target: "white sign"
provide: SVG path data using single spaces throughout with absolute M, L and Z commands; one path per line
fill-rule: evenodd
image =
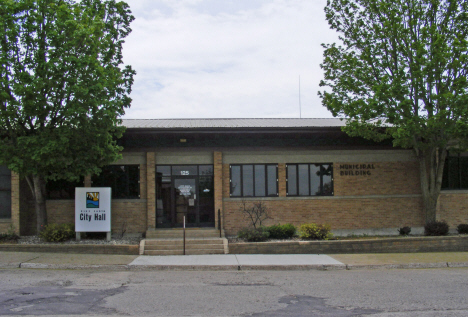
M 111 188 L 102 188 L 98 187 L 84 188 L 76 188 L 75 189 L 75 232 L 111 232 Z
M 180 192 L 180 194 L 186 197 L 187 197 L 191 196 L 192 186 L 188 185 L 180 185 L 178 188 Z

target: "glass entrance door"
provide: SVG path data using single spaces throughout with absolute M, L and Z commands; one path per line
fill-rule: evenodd
M 156 165 L 156 228 L 165 228 L 182 227 L 183 223 L 183 217 L 186 216 L 186 227 L 214 227 L 215 223 L 214 210 L 214 194 L 213 165 Z
M 198 220 L 198 211 L 198 201 L 196 183 L 197 183 L 195 178 L 174 178 L 174 196 L 174 212 L 175 226 L 179 227 L 183 226 L 183 217 L 185 216 L 186 227 L 193 227 L 197 224 Z

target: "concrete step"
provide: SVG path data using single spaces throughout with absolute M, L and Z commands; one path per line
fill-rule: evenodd
M 183 240 L 181 239 L 146 239 L 144 244 L 148 246 L 153 245 L 183 245 Z M 219 238 L 217 239 L 210 238 L 208 239 L 187 239 L 186 241 L 186 245 L 194 245 L 213 244 L 218 244 L 223 245 L 223 240 Z
M 145 251 L 162 250 L 183 250 L 183 245 L 179 244 L 170 244 L 168 245 L 145 245 Z M 224 245 L 222 244 L 203 244 L 199 245 L 197 244 L 194 244 L 190 245 L 186 245 L 186 250 L 191 250 L 208 249 L 213 250 L 217 249 L 225 251 L 224 250 Z
M 183 255 L 183 250 L 151 250 L 146 251 L 146 249 L 144 255 Z M 194 255 L 213 254 L 224 254 L 224 250 L 218 250 L 204 249 L 200 249 L 198 250 L 186 250 L 186 255 Z
M 164 229 L 148 230 L 146 233 L 146 239 L 161 238 L 183 238 L 183 230 L 178 228 L 179 229 Z M 200 229 L 186 229 L 186 238 L 219 238 L 219 230 L 215 229 Z

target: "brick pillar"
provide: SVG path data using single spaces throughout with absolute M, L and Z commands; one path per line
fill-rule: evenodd
M 146 179 L 147 185 L 146 183 L 147 192 L 146 196 L 147 200 L 147 223 L 148 229 L 155 229 L 156 219 L 156 207 L 155 174 L 155 152 L 147 152 L 146 163 L 147 164 L 146 169 Z
M 86 175 L 84 178 L 84 187 L 92 187 L 91 175 Z
M 11 172 L 11 223 L 13 226 L 16 234 L 20 235 L 20 181 L 19 176 L 16 172 Z
M 214 161 L 213 159 L 214 165 L 214 196 L 215 218 L 215 227 L 219 230 L 218 223 L 218 210 L 221 210 L 221 228 L 224 228 L 223 217 L 223 165 L 222 152 L 214 152 Z
M 284 197 L 288 196 L 286 194 L 286 164 L 282 163 L 279 163 L 278 166 L 278 191 L 279 197 Z

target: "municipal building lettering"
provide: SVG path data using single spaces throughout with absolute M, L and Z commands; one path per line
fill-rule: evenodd
M 374 170 L 375 168 L 374 164 L 341 164 L 340 167 L 340 176 L 368 176 L 372 175 L 371 170 Z

